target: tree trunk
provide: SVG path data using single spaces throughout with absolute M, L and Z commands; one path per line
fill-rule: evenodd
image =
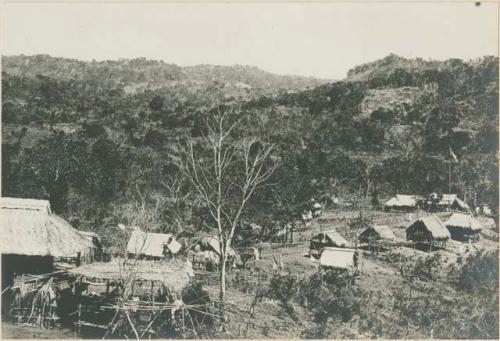
M 219 235 L 220 241 L 221 254 L 220 279 L 220 316 L 221 322 L 225 322 L 225 311 L 226 289 L 226 272 L 227 254 L 230 249 L 230 239 L 225 242 L 223 237 Z
M 226 287 L 226 259 L 225 252 L 224 255 L 220 258 L 222 258 L 221 270 L 220 275 L 220 307 L 220 313 L 221 321 L 224 322 L 225 320 L 225 309 Z

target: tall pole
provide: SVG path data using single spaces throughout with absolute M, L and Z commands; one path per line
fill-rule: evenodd
M 449 171 L 448 186 L 448 194 L 451 194 L 451 160 L 449 163 Z

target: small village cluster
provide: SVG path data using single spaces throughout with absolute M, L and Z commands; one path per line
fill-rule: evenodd
M 111 252 L 103 248 L 103 237 L 94 232 L 77 230 L 52 212 L 48 201 L 16 198 L 1 198 L 2 302 L 2 315 L 9 315 L 19 322 L 48 327 L 70 320 L 79 332 L 83 328 L 101 329 L 108 334 L 120 309 L 141 314 L 141 336 L 154 336 L 151 311 L 168 310 L 174 319 L 175 314 L 182 314 L 183 320 L 186 306 L 182 301 L 181 293 L 198 275 L 218 271 L 221 257 L 220 243 L 216 236 L 202 235 L 191 240 L 179 240 L 172 234 L 146 232 L 136 227 L 122 227 L 123 232 L 129 236 L 123 252 Z M 301 230 L 310 232 L 308 241 L 309 253 L 305 256 L 316 265 L 319 271 L 332 270 L 360 277 L 361 252 L 372 252 L 396 246 L 416 248 L 430 252 L 444 248 L 450 239 L 469 245 L 479 240 L 481 229 L 497 229 L 489 207 L 473 210 L 454 194 L 438 195 L 434 193 L 426 197 L 411 195 L 396 195 L 384 204 L 384 214 L 403 211 L 407 222 L 405 227 L 406 241 L 396 237 L 393 226 L 370 224 L 359 231 L 355 240 L 342 235 L 342 231 L 336 228 L 313 231 L 311 223 L 322 218 L 324 206 L 335 207 L 340 203 L 339 199 L 332 203 L 319 203 L 312 200 L 308 209 L 301 214 Z M 262 257 L 262 243 L 256 243 L 252 246 L 234 247 L 228 251 L 229 269 L 254 267 Z M 249 235 L 262 236 L 262 227 L 256 224 L 248 224 Z M 290 234 L 290 227 L 278 231 L 274 237 Z M 280 261 L 275 261 L 274 271 L 280 268 Z M 438 215 L 444 212 L 447 218 L 444 222 Z

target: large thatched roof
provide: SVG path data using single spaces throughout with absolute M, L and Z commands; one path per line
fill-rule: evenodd
M 453 213 L 450 217 L 444 224 L 448 227 L 460 228 L 469 230 L 474 231 L 478 231 L 482 230 L 482 226 L 475 218 L 468 214 L 458 213 Z
M 132 233 L 127 245 L 127 249 L 128 253 L 145 255 L 155 257 L 163 257 L 164 247 L 166 247 L 172 254 L 176 254 L 181 249 L 182 245 L 177 241 L 173 235 L 169 234 L 153 233 L 134 230 Z
M 141 281 L 151 281 L 160 282 L 174 292 L 180 293 L 189 283 L 190 279 L 194 276 L 192 266 L 189 262 L 177 260 L 172 260 L 168 262 L 136 261 L 130 260 L 126 262 L 115 261 L 111 262 L 99 262 L 88 264 L 68 270 L 70 272 L 77 275 L 81 275 L 89 278 L 93 278 L 115 280 L 125 280 L 128 274 L 131 270 L 135 275 L 135 279 Z
M 431 215 L 423 218 L 418 219 L 410 225 L 407 229 L 407 236 L 411 237 L 421 227 L 428 231 L 434 239 L 438 240 L 442 240 L 452 238 L 450 233 L 443 222 L 437 217 L 433 215 Z
M 92 246 L 86 239 L 79 235 L 76 229 L 63 219 L 51 213 L 49 201 L 43 200 L 39 200 L 15 198 L 0 198 L 0 229 L 2 236 L 0 239 L 0 249 L 3 254 L 13 254 L 35 256 L 53 256 L 57 257 L 68 256 L 75 256 L 79 252 L 83 253 Z
M 399 195 L 399 194 L 389 200 L 385 203 L 385 206 L 390 207 L 415 207 L 417 203 L 415 195 Z
M 365 237 L 372 234 L 372 233 L 376 235 L 378 240 L 379 239 L 390 240 L 395 240 L 396 238 L 392 230 L 389 226 L 385 225 L 372 225 L 367 228 L 360 234 L 360 238 Z

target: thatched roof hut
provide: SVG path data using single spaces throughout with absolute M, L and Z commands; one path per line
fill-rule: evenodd
M 171 254 L 176 254 L 181 250 L 182 246 L 175 238 L 172 234 L 167 234 L 144 232 L 137 230 L 133 230 L 127 245 L 127 253 L 157 258 L 162 258 L 165 254 L 167 252 Z
M 438 246 L 442 246 L 446 245 L 446 241 L 452 237 L 450 233 L 443 222 L 437 217 L 433 215 L 415 220 L 406 230 L 406 236 L 408 240 L 418 243 L 428 244 L 430 247 L 434 245 Z
M 86 252 L 92 245 L 84 238 L 69 223 L 51 212 L 49 201 L 43 200 L 26 199 L 16 198 L 0 198 L 0 229 L 2 236 L 0 240 L 0 249 L 3 254 L 8 254 L 32 256 L 73 257 L 77 256 L 77 254 Z
M 359 236 L 359 240 L 363 242 L 368 242 L 372 240 L 380 240 L 395 241 L 396 237 L 390 227 L 386 225 L 372 225 L 365 229 Z
M 392 210 L 390 209 L 399 210 L 411 210 L 416 208 L 417 206 L 417 199 L 415 195 L 402 195 L 398 194 L 392 198 L 385 203 L 384 206 L 385 210 Z
M 221 256 L 219 239 L 217 237 L 211 236 L 204 236 L 200 238 L 193 244 L 193 249 L 199 249 L 199 251 L 210 251 L 215 253 L 219 256 Z M 228 254 L 233 255 L 235 255 L 235 252 L 232 248 L 228 250 Z
M 490 229 L 496 229 L 497 227 L 497 225 L 494 219 L 489 217 L 479 216 L 478 215 L 477 219 L 480 223 L 483 226 Z
M 478 232 L 483 228 L 481 224 L 472 216 L 468 214 L 460 213 L 453 213 L 450 217 L 445 223 L 445 224 L 448 228 L 449 226 L 462 228 L 464 229 L 468 229 L 472 231 Z
M 312 241 L 322 244 L 325 246 L 334 247 L 346 247 L 350 246 L 350 244 L 341 234 L 336 231 L 332 230 L 330 231 L 320 232 L 312 237 L 311 240 Z
M 312 237 L 310 243 L 309 254 L 314 257 L 320 256 L 321 251 L 326 247 L 335 247 L 342 248 L 349 247 L 350 243 L 341 235 L 337 232 L 332 230 L 333 231 L 328 231 L 322 232 L 317 234 Z
M 176 326 L 177 317 L 183 318 L 183 291 L 190 283 L 194 275 L 191 263 L 187 261 L 175 260 L 166 261 L 126 260 L 122 259 L 118 261 L 93 263 L 69 270 L 69 274 L 76 278 L 74 294 L 70 298 L 70 303 L 75 302 L 73 307 L 66 309 L 67 315 L 76 319 L 76 324 L 94 329 L 98 328 L 105 332 L 109 332 L 111 338 L 123 337 L 129 339 L 134 337 L 138 338 L 157 338 L 161 330 L 164 336 Z M 210 302 L 202 297 L 202 304 Z M 113 335 L 113 329 L 120 331 Z
M 215 236 L 203 236 L 198 238 L 190 245 L 188 253 L 188 258 L 196 269 L 215 270 L 219 266 L 221 259 L 221 253 L 219 239 Z M 234 265 L 238 256 L 236 252 L 233 248 L 229 248 L 226 252 L 228 264 Z
M 460 213 L 453 213 L 448 220 L 444 223 L 450 232 L 452 239 L 459 240 L 467 240 L 470 238 L 476 239 L 479 233 L 483 228 L 481 224 L 472 216 L 468 214 Z

